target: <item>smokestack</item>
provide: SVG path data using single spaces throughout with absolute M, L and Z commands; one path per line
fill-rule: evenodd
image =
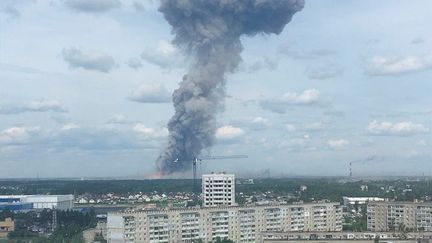
M 168 144 L 157 160 L 157 166 L 160 173 L 164 175 L 189 170 L 192 164 L 192 160 L 200 154 L 202 150 L 214 144 L 216 127 L 216 115 L 223 107 L 225 92 L 225 74 L 234 72 L 241 61 L 241 52 L 243 47 L 239 38 L 243 35 L 253 36 L 260 33 L 271 34 L 280 34 L 295 13 L 303 9 L 305 0 L 161 0 L 159 11 L 163 13 L 165 18 L 172 27 L 172 31 L 175 36 L 173 43 L 186 52 L 192 58 L 192 63 L 187 73 L 173 94 L 173 102 L 175 113 L 168 123 L 169 137 Z M 177 158 L 178 162 L 173 163 Z

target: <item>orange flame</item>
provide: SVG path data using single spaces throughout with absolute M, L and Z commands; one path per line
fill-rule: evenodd
M 159 172 L 157 172 L 149 176 L 149 179 L 161 179 L 162 178 L 162 174 Z

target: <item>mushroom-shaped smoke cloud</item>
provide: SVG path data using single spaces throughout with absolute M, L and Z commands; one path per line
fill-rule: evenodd
M 241 61 L 241 52 L 243 48 L 240 39 L 242 35 L 252 36 L 259 33 L 270 34 L 280 34 L 293 15 L 304 7 L 304 0 L 161 0 L 159 11 L 163 13 L 165 18 L 169 23 L 175 36 L 173 43 L 185 51 L 192 58 L 192 63 L 187 74 L 183 78 L 178 88 L 173 94 L 175 113 L 168 123 L 169 137 L 168 144 L 157 160 L 157 165 L 160 173 L 164 175 L 191 169 L 192 159 L 200 154 L 202 150 L 213 145 L 215 137 L 216 125 L 216 115 L 223 107 L 225 92 L 225 75 L 234 71 Z

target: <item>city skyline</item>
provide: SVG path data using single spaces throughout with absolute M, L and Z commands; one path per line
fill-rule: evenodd
M 236 72 L 227 76 L 225 110 L 218 115 L 217 144 L 206 153 L 217 155 L 247 154 L 249 159 L 203 162 L 202 171 L 228 171 L 238 174 L 257 174 L 269 168 L 272 175 L 313 176 L 348 176 L 349 161 L 366 160 L 353 166 L 354 176 L 411 175 L 432 175 L 431 158 L 432 98 L 429 94 L 432 87 L 432 30 L 427 26 L 432 20 L 428 10 L 432 7 L 431 1 L 338 1 L 306 1 L 304 9 L 296 14 L 280 35 L 259 35 L 252 38 L 242 37 L 243 45 L 242 62 Z M 50 1 L 32 0 L 7 1 L 0 2 L 0 169 L 0 178 L 35 177 L 105 177 L 141 176 L 146 179 L 156 172 L 155 161 L 165 145 L 168 133 L 166 125 L 173 112 L 171 95 L 186 72 L 189 59 L 172 44 L 171 28 L 157 10 L 159 1 L 137 1 L 115 0 L 100 1 L 54 0 Z

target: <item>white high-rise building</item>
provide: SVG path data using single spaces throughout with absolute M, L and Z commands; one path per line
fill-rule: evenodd
M 234 174 L 218 173 L 213 173 L 211 174 L 204 174 L 202 177 L 202 185 L 203 205 L 204 207 L 225 206 L 232 206 L 236 205 L 235 200 L 235 178 Z

